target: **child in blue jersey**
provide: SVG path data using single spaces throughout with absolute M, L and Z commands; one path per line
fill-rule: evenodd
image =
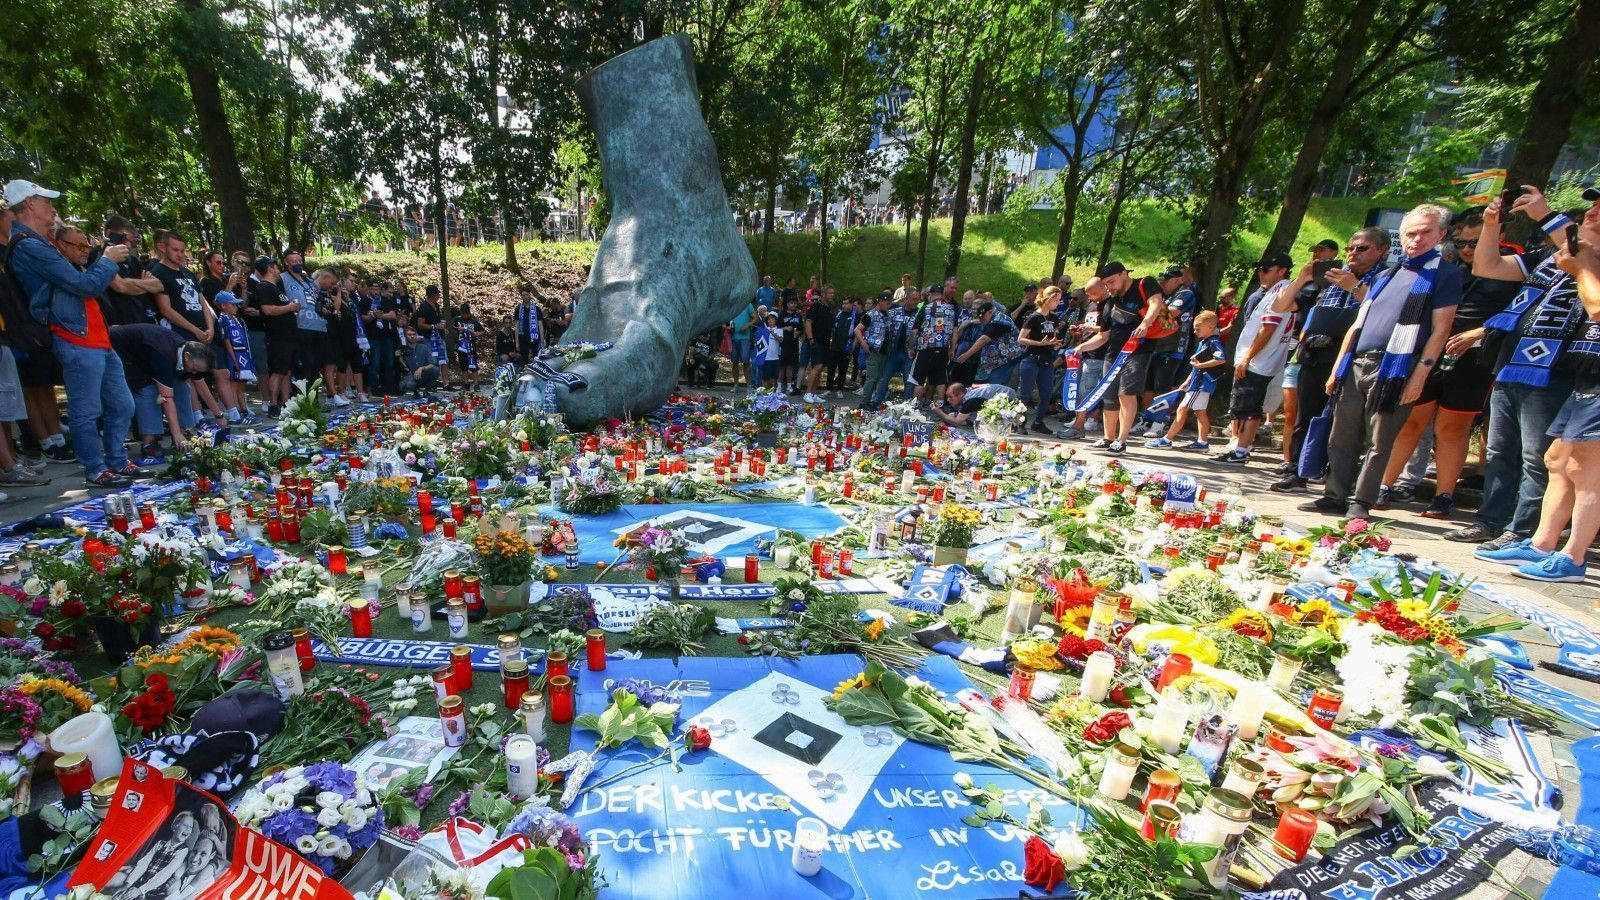
M 779 315 L 773 312 L 767 314 L 766 321 L 755 329 L 755 341 L 754 362 L 759 366 L 761 387 L 775 387 L 778 380 L 780 359 L 782 353 L 783 331 L 779 324 Z
M 1194 411 L 1197 427 L 1197 441 L 1176 445 L 1179 450 L 1209 451 L 1208 437 L 1210 430 L 1208 406 L 1216 385 L 1214 370 L 1226 363 L 1226 354 L 1217 330 L 1217 314 L 1211 311 L 1204 311 L 1195 316 L 1193 323 L 1196 346 L 1190 361 L 1192 371 L 1182 387 L 1183 395 L 1166 435 L 1146 442 L 1147 447 L 1157 449 L 1173 448 L 1185 424 L 1189 412 Z

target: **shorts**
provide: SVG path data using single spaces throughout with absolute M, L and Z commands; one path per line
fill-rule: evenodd
M 815 347 L 813 341 L 801 341 L 798 351 L 797 362 L 798 366 L 805 368 L 815 364 L 821 364 L 821 354 Z
M 1472 348 L 1448 371 L 1435 370 L 1429 374 L 1416 406 L 1436 401 L 1440 409 L 1459 413 L 1476 414 L 1484 411 L 1493 382 L 1493 373 L 1481 363 L 1480 348 Z
M 1600 393 L 1589 394 L 1573 392 L 1560 408 L 1546 433 L 1550 437 L 1557 438 L 1570 443 L 1579 443 L 1600 441 Z
M 946 383 L 949 366 L 949 348 L 929 348 L 919 350 L 913 364 L 913 377 L 920 384 L 942 385 Z
M 296 346 L 299 342 L 300 335 L 296 332 L 291 332 L 270 338 L 266 342 L 267 373 L 275 375 L 289 374 L 293 372 L 297 354 Z
M 971 385 L 976 377 L 979 364 L 979 358 L 975 355 L 965 362 L 949 364 L 947 383 L 959 383 L 965 385 Z
M 1195 411 L 1204 411 L 1208 409 L 1212 393 L 1208 391 L 1188 391 L 1183 396 L 1179 404 L 1180 408 Z
M 1142 396 L 1147 384 L 1152 363 L 1152 354 L 1144 353 L 1136 353 L 1129 356 L 1117 382 L 1117 392 L 1119 396 Z
M 328 335 L 328 343 L 326 349 L 326 361 L 333 366 L 335 370 L 340 372 L 349 371 L 353 365 L 352 360 L 359 362 L 360 354 L 355 345 L 353 331 L 329 330 Z
M 1289 389 L 1298 390 L 1298 379 L 1302 368 L 1302 364 L 1297 362 L 1291 362 L 1284 369 L 1281 384 L 1282 389 Z
M 1158 393 L 1166 393 L 1178 384 L 1177 376 L 1186 360 L 1169 352 L 1159 352 L 1154 354 L 1149 367 L 1149 374 L 1146 389 Z
M 1242 379 L 1236 379 L 1232 388 L 1229 411 L 1232 418 L 1238 420 L 1262 419 L 1268 391 L 1275 377 L 1247 371 Z
M 778 377 L 780 365 L 779 361 L 768 361 L 760 364 L 760 379 L 762 382 L 775 381 Z
M 475 353 L 459 350 L 455 350 L 456 365 L 459 370 L 465 372 L 478 372 L 478 367 Z
M 786 345 L 781 348 L 780 353 L 779 366 L 786 368 L 793 368 L 798 364 L 799 354 L 799 347 Z
M 21 391 L 21 385 L 11 347 L 0 344 L 0 421 L 19 421 L 27 419 L 28 415 Z
M 48 349 L 23 356 L 14 354 L 21 386 L 25 388 L 52 387 L 64 384 L 63 375 L 59 360 Z
M 256 367 L 257 376 L 264 375 L 272 371 L 268 366 L 270 359 L 267 346 L 267 339 L 265 331 L 257 330 L 251 330 L 247 332 L 251 349 L 252 357 Z
M 732 342 L 732 350 L 730 356 L 730 361 L 735 364 L 746 364 L 751 361 L 752 353 L 752 342 L 749 336 L 741 338 L 736 337 Z
M 329 361 L 328 347 L 331 342 L 330 335 L 326 332 L 302 330 L 296 343 L 298 352 L 297 365 L 298 377 L 310 380 L 321 377 L 322 367 Z

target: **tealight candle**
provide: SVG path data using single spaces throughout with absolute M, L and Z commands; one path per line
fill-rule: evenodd
M 1295 657 L 1280 654 L 1276 657 L 1265 682 L 1267 686 L 1276 691 L 1287 692 L 1291 689 L 1293 682 L 1303 666 L 1303 662 Z
M 798 820 L 794 831 L 791 863 L 795 871 L 803 877 L 810 877 L 819 873 L 822 867 L 822 859 L 827 843 L 827 824 L 820 820 L 812 817 L 803 817 Z
M 1088 656 L 1082 678 L 1082 693 L 1085 698 L 1097 703 L 1104 701 L 1110 689 L 1114 673 L 1115 663 L 1113 655 L 1106 651 L 1097 651 Z
M 1098 793 L 1110 800 L 1121 801 L 1129 794 L 1137 770 L 1139 759 L 1138 751 L 1124 744 L 1118 743 L 1107 752 L 1104 769 L 1098 785 Z

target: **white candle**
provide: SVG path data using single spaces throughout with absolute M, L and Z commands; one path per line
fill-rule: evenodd
M 50 751 L 63 755 L 81 751 L 88 756 L 96 780 L 119 775 L 122 769 L 123 757 L 110 717 L 103 712 L 91 711 L 74 717 L 57 728 L 48 737 Z
M 520 798 L 530 798 L 537 792 L 537 745 L 530 736 L 513 736 L 506 746 L 504 753 L 506 762 L 507 782 L 509 793 Z
M 773 554 L 774 564 L 781 569 L 786 569 L 790 568 L 793 560 L 793 548 L 786 545 L 779 545 L 774 547 Z
M 1088 699 L 1098 703 L 1104 701 L 1110 689 L 1114 671 L 1115 660 L 1111 653 L 1104 651 L 1097 651 L 1088 656 L 1082 678 L 1082 695 Z
M 900 492 L 904 495 L 913 495 L 915 492 L 915 472 L 908 468 L 902 474 L 900 485 Z
M 1172 695 L 1163 695 L 1156 708 L 1151 727 L 1151 740 L 1168 753 L 1178 753 L 1187 729 L 1189 712 L 1187 703 L 1173 693 Z
M 398 588 L 395 592 L 395 608 L 398 616 L 404 620 L 410 620 L 412 612 L 411 595 L 411 591 L 406 588 Z
M 1291 689 L 1294 680 L 1302 668 L 1303 662 L 1296 658 L 1281 654 L 1276 657 L 1266 680 L 1267 686 L 1276 691 L 1287 692 Z
M 796 822 L 791 862 L 795 872 L 805 877 L 810 877 L 819 873 L 822 867 L 822 859 L 827 843 L 827 824 L 820 820 L 812 817 L 803 817 Z
M 1109 799 L 1119 801 L 1124 799 L 1128 794 L 1137 771 L 1139 757 L 1137 753 L 1124 745 L 1118 744 L 1106 753 L 1105 767 L 1098 785 L 1098 793 Z
M 1248 741 L 1256 738 L 1272 692 L 1263 684 L 1256 682 L 1248 682 L 1241 685 L 1229 710 L 1228 719 L 1238 726 L 1237 738 Z

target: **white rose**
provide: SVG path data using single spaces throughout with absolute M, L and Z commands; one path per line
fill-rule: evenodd
M 46 588 L 42 580 L 36 577 L 30 577 L 23 583 L 22 590 L 31 596 L 36 596 L 45 592 Z
M 959 772 L 954 775 L 954 782 L 962 789 L 969 789 L 973 787 L 974 781 L 970 774 L 965 772 Z
M 357 831 L 365 827 L 368 822 L 368 815 L 364 810 L 358 809 L 354 809 L 344 813 L 343 818 L 344 823 L 353 831 Z
M 338 858 L 338 852 L 340 848 L 341 839 L 330 835 L 326 835 L 319 838 L 316 843 L 316 852 L 321 855 Z
M 274 811 L 278 812 L 287 811 L 293 807 L 293 797 L 286 794 L 280 794 L 271 798 L 271 804 Z
M 1066 871 L 1074 871 L 1087 864 L 1089 856 L 1089 849 L 1079 834 L 1076 830 L 1068 830 L 1058 834 L 1052 846 L 1052 850 L 1061 861 Z

